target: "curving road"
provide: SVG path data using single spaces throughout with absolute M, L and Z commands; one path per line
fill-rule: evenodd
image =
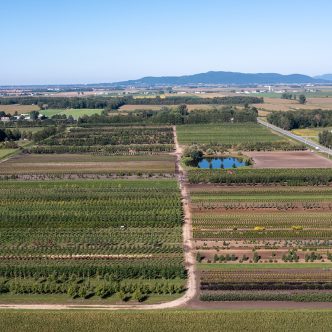
M 330 149 L 319 144 L 309 139 L 296 135 L 291 132 L 271 124 L 260 119 L 257 119 L 257 122 L 262 125 L 267 127 L 267 128 L 271 129 L 288 137 L 298 141 L 313 148 L 317 151 L 327 153 L 330 157 L 332 154 L 332 149 Z

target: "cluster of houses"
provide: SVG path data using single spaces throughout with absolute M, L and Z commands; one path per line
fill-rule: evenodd
M 0 121 L 5 122 L 14 121 L 23 120 L 32 121 L 30 114 L 22 114 L 18 115 L 14 115 L 10 117 L 8 116 L 4 116 L 0 117 Z M 38 120 L 39 119 L 45 118 L 45 116 L 41 114 L 39 114 L 38 116 Z

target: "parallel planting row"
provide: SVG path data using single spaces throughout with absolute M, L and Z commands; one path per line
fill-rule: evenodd
M 114 127 L 105 126 L 101 127 L 90 127 L 86 128 L 74 127 L 58 130 L 49 131 L 47 138 L 41 140 L 34 146 L 23 149 L 23 153 L 1 164 L 0 169 L 3 178 L 17 178 L 22 179 L 41 176 L 52 178 L 53 173 L 65 179 L 69 175 L 83 176 L 87 174 L 109 176 L 165 176 L 173 176 L 175 169 L 175 157 L 169 154 L 174 151 L 173 129 L 169 127 Z
M 30 294 L 67 294 L 72 297 L 88 298 L 97 295 L 104 298 L 116 293 L 120 299 L 133 298 L 140 301 L 152 294 L 170 294 L 181 293 L 184 289 L 186 274 L 183 263 L 181 230 L 182 220 L 182 209 L 178 185 L 175 180 L 92 180 L 80 181 L 14 182 L 3 182 L 0 189 L 2 199 L 0 203 L 0 289 L 1 293 Z

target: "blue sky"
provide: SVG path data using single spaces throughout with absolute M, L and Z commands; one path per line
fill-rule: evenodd
M 332 56 L 332 1 L 328 0 L 269 0 L 137 0 L 0 0 L 0 25 L 1 37 L 0 60 L 0 84 L 39 84 L 112 82 L 122 80 L 139 78 L 143 76 L 176 75 L 189 74 L 214 70 L 257 72 L 301 73 L 312 75 L 332 72 L 331 62 Z

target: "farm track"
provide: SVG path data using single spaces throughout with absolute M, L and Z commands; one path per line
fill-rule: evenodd
M 138 304 L 122 305 L 94 305 L 56 304 L 0 304 L 0 309 L 10 309 L 45 310 L 78 310 L 76 309 L 103 310 L 152 310 L 169 309 L 187 305 L 190 301 L 194 300 L 198 297 L 199 281 L 196 277 L 196 267 L 195 258 L 193 254 L 194 247 L 192 243 L 192 222 L 190 210 L 190 201 L 189 192 L 187 186 L 187 174 L 181 165 L 182 148 L 179 145 L 175 126 L 173 126 L 174 140 L 175 144 L 176 168 L 176 176 L 179 182 L 182 200 L 184 214 L 183 235 L 183 241 L 185 265 L 188 271 L 187 290 L 183 296 L 173 301 L 159 304 L 143 305 Z

